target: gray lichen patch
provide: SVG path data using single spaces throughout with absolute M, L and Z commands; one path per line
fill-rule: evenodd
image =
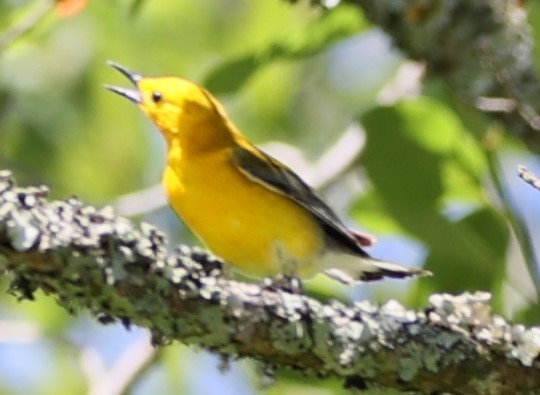
M 536 327 L 528 329 L 521 325 L 511 325 L 499 316 L 492 316 L 489 303 L 492 296 L 485 292 L 478 292 L 474 293 L 466 293 L 456 296 L 447 294 L 433 295 L 429 298 L 433 309 L 429 315 L 430 321 L 435 324 L 445 326 L 463 333 L 462 337 L 450 334 L 440 337 L 440 343 L 449 349 L 453 348 L 456 342 L 463 337 L 468 337 L 473 341 L 477 342 L 477 348 L 482 349 L 482 345 L 489 345 L 493 348 L 503 353 L 508 357 L 517 359 L 522 365 L 530 367 L 538 358 L 540 354 L 540 328 Z
M 56 296 L 58 303 L 72 313 L 85 309 L 94 314 L 101 323 L 122 322 L 126 327 L 137 325 L 148 328 L 157 347 L 175 341 L 202 346 L 226 358 L 251 357 L 266 365 L 293 368 L 307 375 L 341 377 L 349 388 L 365 389 L 370 386 L 428 393 L 480 393 L 477 388 L 499 388 L 499 393 L 523 393 L 527 390 L 540 388 L 539 361 L 540 329 L 508 324 L 502 317 L 491 315 L 489 294 L 433 295 L 426 311 L 411 311 L 396 301 L 388 301 L 382 307 L 367 301 L 350 304 L 334 301 L 324 303 L 293 290 L 235 281 L 225 278 L 223 262 L 202 249 L 180 246 L 169 255 L 164 234 L 153 226 L 144 224 L 139 228 L 123 218 L 116 217 L 110 208 L 97 209 L 72 198 L 65 201 L 46 201 L 44 188 L 18 188 L 8 173 L 0 171 L 0 274 L 11 273 L 10 292 L 20 299 L 30 299 L 37 288 Z M 483 376 L 489 377 L 490 383 L 477 379 Z M 520 391 L 508 392 L 509 387 Z

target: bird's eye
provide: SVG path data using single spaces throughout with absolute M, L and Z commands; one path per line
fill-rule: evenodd
M 163 98 L 161 93 L 157 91 L 153 91 L 155 92 L 152 92 L 152 101 L 155 103 L 159 103 L 162 99 Z

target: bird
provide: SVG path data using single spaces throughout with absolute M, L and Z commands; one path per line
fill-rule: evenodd
M 162 178 L 162 184 L 169 203 L 176 214 L 212 252 L 223 259 L 237 271 L 252 277 L 271 278 L 282 275 L 308 280 L 320 272 L 347 285 L 386 278 L 401 278 L 430 275 L 429 271 L 375 259 L 362 248 L 374 242 L 371 236 L 347 228 L 337 215 L 319 195 L 288 167 L 256 147 L 238 129 L 229 118 L 222 104 L 205 88 L 184 78 L 176 77 L 145 77 L 113 61 L 107 61 L 108 65 L 117 70 L 133 84 L 133 88 L 105 85 L 107 89 L 135 103 L 156 126 L 166 142 L 166 162 Z

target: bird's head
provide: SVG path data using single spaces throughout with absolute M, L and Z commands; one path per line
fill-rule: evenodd
M 138 104 L 144 113 L 158 126 L 165 138 L 169 142 L 180 137 L 189 138 L 194 144 L 198 137 L 189 135 L 193 133 L 199 134 L 199 140 L 202 136 L 200 131 L 209 129 L 208 125 L 217 124 L 227 119 L 224 109 L 210 93 L 200 86 L 183 78 L 173 77 L 146 78 L 114 62 L 107 63 L 128 78 L 136 88 L 133 89 L 106 85 L 106 88 Z

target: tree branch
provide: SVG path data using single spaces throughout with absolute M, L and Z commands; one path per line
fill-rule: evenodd
M 158 353 L 155 348 L 151 346 L 146 338 L 141 338 L 129 347 L 106 373 L 94 381 L 90 381 L 90 388 L 87 395 L 126 395 L 132 393 L 133 386 L 144 371 L 150 368 L 158 357 Z
M 425 63 L 430 76 L 438 77 L 446 82 L 451 92 L 455 92 L 462 100 L 505 125 L 507 130 L 524 141 L 536 152 L 540 152 L 540 117 L 538 113 L 540 106 L 540 83 L 534 62 L 532 30 L 527 22 L 526 13 L 522 2 L 516 0 L 454 1 L 414 0 L 399 2 L 392 0 L 346 0 L 361 8 L 369 19 L 383 29 L 392 37 L 393 41 L 408 57 Z M 324 4 L 323 0 L 312 0 L 313 3 Z
M 291 294 L 283 290 L 230 280 L 222 277 L 222 262 L 199 249 L 182 246 L 168 255 L 164 234 L 146 223 L 138 230 L 127 219 L 116 217 L 108 207 L 98 210 L 73 198 L 63 201 L 46 201 L 46 188 L 18 188 L 8 171 L 0 173 L 0 273 L 11 278 L 9 292 L 21 299 L 32 299 L 33 292 L 39 288 L 57 298 L 59 304 L 71 312 L 88 308 L 103 324 L 116 321 L 148 328 L 157 346 L 176 340 L 188 344 L 196 344 L 228 357 L 251 357 L 270 366 L 295 369 L 312 376 L 342 378 L 347 386 L 357 388 L 376 385 L 381 387 L 420 391 L 424 393 L 449 392 L 456 394 L 499 394 L 522 393 L 540 388 L 539 356 L 540 350 L 540 327 L 527 329 L 520 325 L 510 326 L 503 318 L 490 315 L 489 294 L 479 292 L 457 296 L 431 295 L 428 309 L 418 312 L 407 310 L 394 300 L 380 307 L 366 301 L 349 305 L 335 301 L 325 304 L 305 295 Z
M 540 191 L 540 180 L 534 173 L 530 171 L 524 166 L 520 165 L 519 167 L 518 165 L 518 174 L 521 179 L 532 186 L 535 189 Z

